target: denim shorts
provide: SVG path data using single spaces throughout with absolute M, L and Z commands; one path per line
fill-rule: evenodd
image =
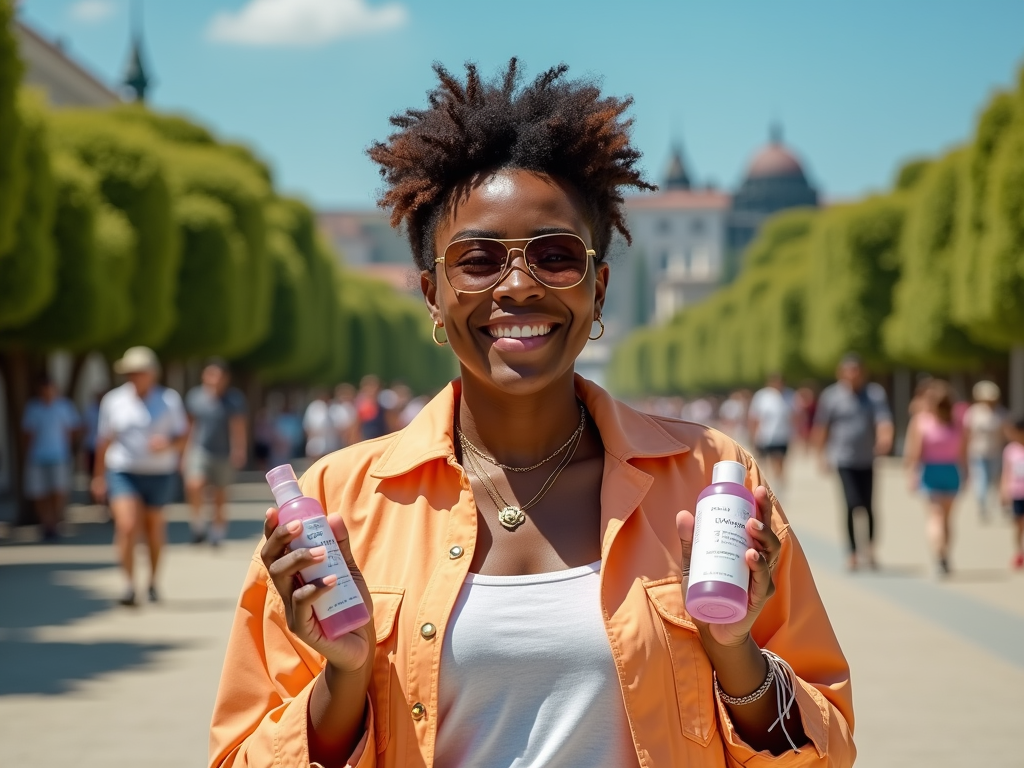
M 163 507 L 174 499 L 177 487 L 176 473 L 162 474 L 143 474 L 123 472 L 109 471 L 106 474 L 108 498 L 112 500 L 120 496 L 133 496 L 140 499 L 146 507 L 155 508 Z
M 958 466 L 954 464 L 925 463 L 921 475 L 921 488 L 925 493 L 933 495 L 944 495 L 951 496 L 957 494 L 960 488 L 960 474 Z

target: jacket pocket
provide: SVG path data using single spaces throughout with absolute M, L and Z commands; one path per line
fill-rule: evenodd
M 673 671 L 680 725 L 683 736 L 705 747 L 710 743 L 716 727 L 716 717 L 712 685 L 712 668 L 703 648 L 695 625 L 685 610 L 680 581 L 645 583 L 645 590 L 661 624 Z
M 376 744 L 378 754 L 384 751 L 390 739 L 391 690 L 393 679 L 398 676 L 395 661 L 397 649 L 397 616 L 404 594 L 404 588 L 388 586 L 370 586 L 376 641 L 374 656 L 372 679 Z

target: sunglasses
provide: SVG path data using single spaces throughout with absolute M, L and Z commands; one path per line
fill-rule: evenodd
M 493 289 L 512 271 L 512 252 L 522 252 L 529 273 L 540 283 L 552 289 L 567 289 L 579 285 L 586 278 L 591 258 L 596 258 L 596 251 L 588 248 L 582 239 L 575 234 L 557 233 L 525 239 L 525 245 L 510 247 L 507 243 L 523 243 L 524 239 L 503 240 L 488 238 L 469 238 L 454 241 L 447 246 L 443 255 L 435 259 L 435 263 L 443 263 L 447 279 L 455 290 L 465 293 L 481 293 Z

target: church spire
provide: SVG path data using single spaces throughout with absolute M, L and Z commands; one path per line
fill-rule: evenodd
M 129 61 L 123 84 L 133 92 L 135 101 L 144 102 L 151 80 L 143 63 L 142 42 L 142 19 L 141 3 L 137 0 L 133 4 L 132 43 L 129 55 Z
M 664 189 L 668 190 L 677 189 L 687 190 L 691 188 L 691 182 L 684 165 L 682 147 L 680 141 L 674 141 L 672 147 L 671 152 L 671 156 L 665 178 Z

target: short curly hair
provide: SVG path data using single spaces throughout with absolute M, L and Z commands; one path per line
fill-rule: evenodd
M 602 260 L 606 256 L 614 228 L 631 242 L 624 215 L 621 188 L 655 190 L 635 166 L 642 155 L 630 142 L 632 119 L 624 117 L 633 99 L 604 96 L 590 79 L 570 80 L 565 77 L 568 67 L 564 64 L 548 69 L 523 88 L 517 58 L 512 58 L 504 72 L 492 81 L 482 81 L 476 65 L 467 62 L 465 83 L 459 81 L 437 62 L 432 66 L 441 84 L 428 94 L 429 108 L 391 116 L 390 123 L 399 129 L 384 142 L 374 142 L 366 152 L 378 164 L 385 183 L 378 200 L 380 207 L 391 210 L 391 226 L 405 225 L 416 264 L 428 272 L 434 269 L 434 231 L 454 189 L 479 173 L 507 167 L 545 173 L 573 187 L 584 204 L 593 233 L 595 249 Z

